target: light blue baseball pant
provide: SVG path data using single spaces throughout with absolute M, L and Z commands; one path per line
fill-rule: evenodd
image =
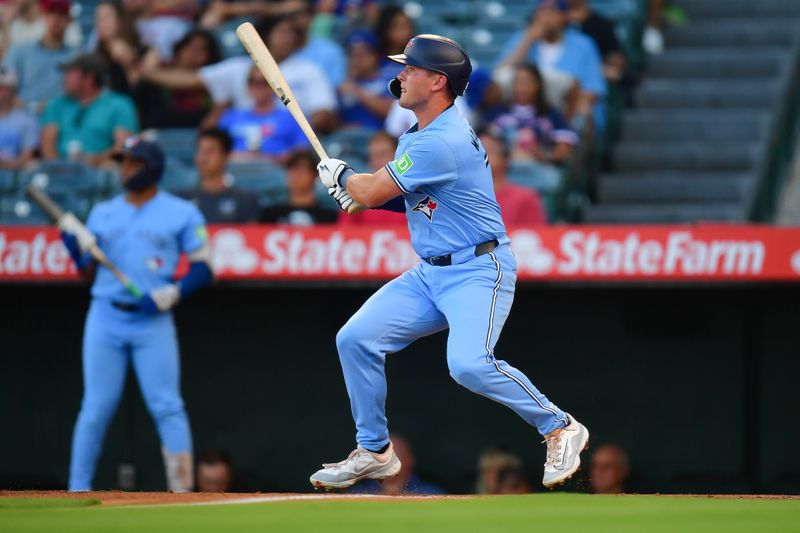
M 455 381 L 474 392 L 508 406 L 543 435 L 567 425 L 567 416 L 537 390 L 523 373 L 494 356 L 493 350 L 512 305 L 516 279 L 516 262 L 507 245 L 501 245 L 489 254 L 470 258 L 465 262 L 448 266 L 433 266 L 423 262 L 381 288 L 350 319 L 337 335 L 337 346 L 357 431 L 356 441 L 363 447 L 376 452 L 389 443 L 385 407 L 386 392 L 385 361 L 387 354 L 399 351 L 415 340 L 448 328 L 447 361 L 451 376 Z
M 156 424 L 163 446 L 171 453 L 192 452 L 190 427 L 179 389 L 179 357 L 175 327 L 170 313 L 153 316 L 129 313 L 113 308 L 108 301 L 94 300 L 86 319 L 83 343 L 83 362 L 84 394 L 73 434 L 70 469 L 69 490 L 74 491 L 90 490 L 97 462 L 108 427 L 118 406 L 124 388 L 128 367 L 132 363 L 145 403 Z

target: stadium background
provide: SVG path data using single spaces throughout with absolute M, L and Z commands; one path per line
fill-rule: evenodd
M 629 452 L 633 469 L 629 490 L 663 492 L 799 492 L 800 458 L 791 445 L 800 431 L 793 422 L 800 403 L 794 389 L 798 369 L 797 284 L 722 279 L 711 282 L 569 282 L 527 281 L 519 286 L 515 307 L 497 349 L 585 420 L 596 442 L 618 442 Z M 222 282 L 176 311 L 183 357 L 183 388 L 197 448 L 220 447 L 230 450 L 238 467 L 250 473 L 264 490 L 305 491 L 307 475 L 320 460 L 346 452 L 352 445 L 351 420 L 333 344 L 334 333 L 375 287 L 375 281 L 292 282 L 267 279 L 248 283 Z M 645 8 L 644 2 L 605 0 L 591 5 L 615 21 L 636 75 L 644 80 L 632 90 L 629 108 L 623 91 L 611 95 L 609 136 L 592 145 L 553 184 L 520 172 L 518 182 L 540 188 L 554 222 L 693 222 L 709 220 L 773 222 L 792 169 L 800 105 L 798 44 L 789 42 L 774 71 L 778 88 L 764 97 L 768 124 L 752 142 L 757 146 L 750 187 L 732 202 L 725 187 L 682 182 L 649 197 L 620 196 L 612 191 L 646 189 L 647 183 L 621 183 L 615 173 L 627 153 L 630 173 L 656 172 L 674 160 L 708 158 L 711 167 L 732 155 L 714 151 L 732 139 L 695 140 L 691 151 L 676 141 L 693 123 L 657 122 L 668 116 L 634 116 L 651 73 L 663 72 L 665 62 L 681 63 L 670 52 L 670 36 L 680 42 L 682 29 L 666 30 L 667 53 L 649 64 L 639 48 Z M 37 282 L 2 279 L 3 372 L 0 381 L 0 408 L 7 438 L 0 440 L 0 485 L 6 488 L 61 488 L 66 484 L 69 438 L 80 398 L 80 337 L 88 298 L 85 286 L 43 278 Z M 389 361 L 389 408 L 395 430 L 408 436 L 415 446 L 419 473 L 454 492 L 469 492 L 473 486 L 478 454 L 488 446 L 503 446 L 519 454 L 532 471 L 537 470 L 542 450 L 533 434 L 502 408 L 466 392 L 448 379 L 443 355 L 444 335 L 421 341 Z M 107 438 L 98 473 L 96 488 L 117 487 L 120 463 L 136 465 L 136 489 L 164 489 L 156 433 L 131 380 L 128 392 Z M 506 37 L 532 8 L 531 2 L 504 2 L 506 15 L 493 22 L 481 15 L 487 2 L 424 5 L 417 30 L 448 34 L 463 41 L 479 62 L 495 56 Z M 20 217 L 21 188 L 34 173 L 4 177 L 2 229 L 42 220 Z M 752 2 L 733 1 L 715 12 L 712 2 L 675 2 L 691 20 L 726 16 L 742 20 L 752 15 Z M 767 19 L 800 15 L 793 1 L 759 2 L 755 13 Z M 340 132 L 322 141 L 346 157 L 363 142 Z M 633 124 L 634 136 L 657 130 L 676 138 L 651 138 L 651 146 L 626 144 L 626 126 Z M 773 58 L 719 57 L 756 70 Z M 96 198 L 62 191 L 62 200 L 85 209 Z M 95 175 L 97 197 L 111 192 L 113 175 Z M 172 155 L 192 144 L 178 131 Z M 704 132 L 724 130 L 715 120 L 709 111 Z M 219 29 L 220 42 L 230 44 L 228 27 Z M 166 179 L 186 179 L 185 166 Z M 474 29 L 487 29 L 494 45 Z M 567 379 L 564 361 L 575 361 Z M 677 167 L 678 177 L 693 170 Z M 584 489 L 579 479 L 569 490 Z M 275 173 L 272 187 L 283 178 Z

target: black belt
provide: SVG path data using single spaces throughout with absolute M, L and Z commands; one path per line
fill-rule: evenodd
M 136 304 L 116 301 L 112 301 L 112 306 L 117 309 L 122 311 L 129 312 L 136 312 L 140 310 L 140 306 Z
M 433 266 L 448 266 L 452 265 L 452 254 L 446 254 L 448 255 L 434 256 L 427 258 L 422 258 L 422 260 Z M 482 243 L 475 246 L 474 255 L 478 257 L 493 251 L 499 244 L 498 240 L 495 239 Z

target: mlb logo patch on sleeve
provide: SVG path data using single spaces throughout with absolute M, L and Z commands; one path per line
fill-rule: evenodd
M 402 155 L 402 157 L 394 161 L 394 166 L 396 171 L 398 175 L 402 175 L 406 172 L 413 166 L 413 162 L 410 158 L 407 152 Z

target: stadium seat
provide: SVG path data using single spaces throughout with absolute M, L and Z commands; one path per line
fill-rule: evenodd
M 49 192 L 52 189 L 62 189 L 69 190 L 80 196 L 84 197 L 90 200 L 102 194 L 105 188 L 105 179 L 96 169 L 82 162 L 65 160 L 53 160 L 51 161 L 44 161 L 34 168 L 21 173 L 19 177 L 19 185 L 23 189 L 32 184 Z
M 37 205 L 28 198 L 24 191 L 18 191 L 15 195 L 4 197 L 0 202 L 0 223 L 5 224 L 21 225 L 44 224 L 50 223 L 49 218 Z M 91 204 L 87 198 L 82 198 L 69 189 L 52 187 L 47 190 L 48 194 L 56 204 L 60 206 L 64 211 L 71 211 L 80 219 L 85 220 Z
M 7 194 L 16 190 L 17 184 L 16 175 L 15 171 L 6 169 L 2 169 L 0 172 L 0 195 Z
M 148 131 L 144 136 L 150 140 L 156 142 L 167 155 L 178 159 L 186 165 L 192 165 L 196 149 L 196 144 L 197 130 L 193 128 L 165 128 L 161 129 Z
M 198 180 L 197 173 L 193 166 L 186 164 L 179 159 L 169 155 L 166 157 L 164 173 L 160 183 L 160 187 L 168 191 L 179 191 L 193 188 L 197 186 Z
M 330 157 L 335 158 L 343 159 L 349 162 L 354 159 L 367 160 L 367 148 L 370 138 L 374 135 L 374 131 L 363 129 L 342 129 L 329 135 L 322 140 L 322 143 Z
M 511 163 L 508 170 L 508 176 L 509 180 L 520 185 L 539 191 L 541 193 L 551 194 L 556 192 L 561 188 L 563 179 L 560 169 L 547 165 L 543 165 L 536 162 L 529 162 L 517 161 Z
M 248 18 L 238 18 L 226 22 L 214 28 L 212 32 L 218 44 L 219 44 L 223 59 L 225 59 L 239 55 L 247 54 L 245 50 L 235 33 L 235 29 L 242 23 L 249 20 Z

